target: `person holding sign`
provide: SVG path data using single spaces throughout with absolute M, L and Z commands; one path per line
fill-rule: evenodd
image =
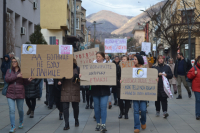
M 147 102 L 145 101 L 134 100 L 133 102 L 134 114 L 134 133 L 139 133 L 140 131 L 140 121 L 141 123 L 141 127 L 142 129 L 146 129 L 146 116 Z M 143 68 L 144 62 L 143 57 L 140 55 L 135 55 L 134 58 L 133 63 L 134 61 L 134 67 L 137 68 Z M 139 113 L 141 110 L 141 120 L 139 117 L 140 113 Z
M 120 110 L 120 113 L 118 118 L 121 119 L 123 115 L 125 115 L 125 119 L 128 119 L 128 115 L 130 104 L 130 100 L 124 100 L 120 99 L 120 90 L 121 92 L 120 88 L 120 84 L 118 88 L 117 87 L 118 92 L 117 93 L 118 97 L 118 101 Z M 122 62 L 127 62 L 129 60 L 127 56 L 123 56 L 122 58 Z M 120 79 L 121 77 L 121 67 L 120 69 Z M 125 101 L 125 106 L 124 104 Z M 125 109 L 125 113 L 124 111 Z
M 65 124 L 65 126 L 63 130 L 68 130 L 70 129 L 69 122 L 69 113 L 70 101 L 72 104 L 74 115 L 75 123 L 75 127 L 77 127 L 79 126 L 79 122 L 78 118 L 79 114 L 79 110 L 80 94 L 80 84 L 79 73 L 80 69 L 77 65 L 76 59 L 74 57 L 73 62 L 73 78 L 69 79 L 62 78 L 64 79 L 60 81 L 59 80 L 58 85 L 61 85 L 62 83 L 61 96 L 61 101 L 63 104 L 63 109 Z
M 99 131 L 101 130 L 103 132 L 107 131 L 106 126 L 107 110 L 108 97 L 110 96 L 110 86 L 99 85 L 93 86 L 95 85 L 91 86 L 91 95 L 93 96 L 94 106 L 95 116 L 97 123 L 96 129 L 94 130 Z M 102 52 L 97 52 L 96 55 L 96 60 L 93 61 L 93 63 L 106 63 L 105 56 L 106 55 Z M 100 117 L 102 120 L 102 124 L 100 124 Z M 80 76 L 81 78 L 81 73 Z
M 8 86 L 6 95 L 9 107 L 9 112 L 11 124 L 11 128 L 10 133 L 16 132 L 15 131 L 15 102 L 17 103 L 17 107 L 19 115 L 19 127 L 17 128 L 22 129 L 23 127 L 23 120 L 24 114 L 23 107 L 25 96 L 25 90 L 24 85 L 28 85 L 32 80 L 31 76 L 29 79 L 23 79 L 22 73 L 21 72 L 21 68 L 20 59 L 17 57 L 13 57 L 11 63 L 12 63 L 11 68 L 12 69 L 7 70 L 5 78 L 5 81 L 9 84 Z
M 162 104 L 163 116 L 163 118 L 166 118 L 170 115 L 167 113 L 167 109 L 168 105 L 167 102 L 168 102 L 167 100 L 168 96 L 165 92 L 163 85 L 163 81 L 162 76 L 165 76 L 168 80 L 171 79 L 172 79 L 173 75 L 171 70 L 169 66 L 164 63 L 164 59 L 162 55 L 159 55 L 157 59 L 157 61 L 155 65 L 152 67 L 158 70 L 158 97 L 156 103 L 155 101 L 156 111 L 156 116 L 159 116 L 160 114 L 160 104 Z

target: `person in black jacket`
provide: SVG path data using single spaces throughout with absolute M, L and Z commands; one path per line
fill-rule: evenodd
M 173 75 L 171 70 L 169 66 L 165 64 L 164 63 L 164 59 L 162 55 L 159 55 L 157 59 L 157 63 L 151 68 L 154 68 L 158 70 L 158 95 L 156 103 L 155 101 L 156 111 L 156 116 L 159 116 L 160 114 L 160 103 L 162 104 L 163 116 L 165 118 L 166 118 L 170 115 L 167 112 L 168 103 L 167 99 L 168 97 L 164 90 L 163 85 L 162 75 L 163 76 L 165 76 L 168 80 L 171 79 L 172 79 Z
M 188 93 L 188 97 L 191 98 L 192 94 L 186 81 L 186 77 L 187 73 L 192 67 L 191 61 L 185 58 L 184 58 L 182 53 L 178 53 L 177 57 L 178 59 L 175 64 L 174 73 L 176 79 L 177 77 L 178 85 L 178 95 L 177 99 L 182 99 L 181 83 L 182 81 Z
M 3 61 L 1 65 L 1 70 L 3 75 L 4 81 L 5 83 L 5 76 L 8 69 L 10 69 L 11 65 L 11 63 L 9 55 L 5 55 Z
M 110 86 L 104 86 L 102 85 L 94 86 L 95 85 L 91 86 L 91 90 L 90 93 L 93 97 L 94 105 L 95 117 L 97 122 L 96 131 L 100 131 L 101 130 L 103 132 L 107 131 L 106 126 L 107 110 L 108 97 L 110 96 Z M 93 63 L 106 63 L 105 56 L 106 55 L 102 52 L 97 52 L 96 55 L 96 60 L 93 61 Z M 100 117 L 102 121 L 102 124 L 100 124 Z
M 40 91 L 39 84 L 41 81 L 41 79 L 33 79 L 30 84 L 25 86 L 25 97 L 26 103 L 29 109 L 28 108 L 27 115 L 30 115 L 30 118 L 34 118 L 34 112 L 36 105 L 36 98 L 40 98 Z
M 58 85 L 59 80 L 58 79 L 54 79 L 54 91 L 53 89 L 54 94 L 54 98 L 56 105 L 56 107 L 59 111 L 59 119 L 62 120 L 63 120 L 63 104 L 61 102 L 61 91 L 62 85 Z

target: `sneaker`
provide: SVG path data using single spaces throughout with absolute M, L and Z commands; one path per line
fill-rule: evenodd
M 191 92 L 188 92 L 188 96 L 190 99 L 192 95 Z
M 159 117 L 160 116 L 160 112 L 158 111 L 156 111 L 156 117 Z
M 23 122 L 20 122 L 18 128 L 21 129 L 23 128 Z
M 112 105 L 110 105 L 109 104 L 108 109 L 111 109 L 112 107 Z
M 11 128 L 9 132 L 10 133 L 14 133 L 16 129 L 15 126 L 11 126 Z
M 107 131 L 106 126 L 107 125 L 103 124 L 101 126 L 101 132 L 103 132 Z
M 166 118 L 170 115 L 166 112 L 163 113 L 163 118 Z
M 102 124 L 98 123 L 95 129 L 95 131 L 100 131 L 101 127 L 101 125 Z

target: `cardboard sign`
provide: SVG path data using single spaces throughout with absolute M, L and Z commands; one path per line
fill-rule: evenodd
M 80 66 L 84 64 L 90 63 L 94 63 L 93 62 L 96 58 L 96 54 L 99 50 L 99 48 L 94 48 L 90 49 L 77 52 L 74 52 L 74 56 L 77 62 L 78 66 Z
M 134 68 L 130 68 L 130 67 L 128 68 L 123 68 L 122 71 L 121 81 L 122 79 L 121 88 L 120 97 L 121 99 L 130 100 L 144 100 L 153 101 L 157 101 L 157 84 L 158 72 L 156 69 L 150 68 L 146 68 L 147 70 L 147 78 L 140 78 L 140 73 L 136 74 L 138 75 L 138 78 L 133 78 L 133 76 Z
M 142 42 L 141 52 L 142 51 L 144 51 L 147 56 L 151 51 L 151 43 L 149 42 Z
M 127 39 L 105 39 L 105 53 L 126 53 L 127 51 Z
M 94 63 L 90 64 L 85 64 L 80 66 L 80 73 L 82 74 L 81 81 L 81 85 L 116 85 L 116 65 L 113 63 Z
M 134 64 L 134 62 L 132 61 L 129 61 L 125 62 L 120 62 L 120 64 L 121 68 L 125 68 L 129 67 L 133 68 Z
M 73 76 L 73 55 L 71 54 L 65 54 L 63 55 L 59 54 L 59 46 L 57 45 L 37 45 L 36 54 L 21 54 L 21 71 L 23 75 L 23 78 L 29 78 L 29 77 L 41 79 L 42 78 L 49 78 L 60 79 L 64 77 L 65 77 L 68 79 L 72 78 Z

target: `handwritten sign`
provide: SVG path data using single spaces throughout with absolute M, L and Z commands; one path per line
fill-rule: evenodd
M 120 62 L 121 69 L 122 68 L 129 67 L 133 68 L 134 64 L 134 62 L 132 61 L 128 61 L 126 62 Z
M 105 39 L 105 53 L 126 53 L 127 51 L 127 39 Z
M 77 62 L 78 66 L 80 66 L 84 64 L 90 63 L 94 63 L 93 62 L 96 58 L 96 54 L 99 50 L 99 48 L 94 48 L 90 49 L 77 52 L 74 52 L 74 56 Z
M 142 42 L 141 52 L 142 51 L 144 51 L 147 56 L 151 51 L 151 43 L 149 42 Z
M 80 73 L 82 74 L 81 81 L 81 85 L 116 85 L 116 65 L 113 63 L 93 63 L 91 64 L 85 64 L 81 66 L 80 67 Z
M 72 54 L 72 48 L 73 50 L 72 46 L 73 45 L 59 45 L 59 54 Z
M 132 70 L 134 69 L 129 67 L 127 68 L 123 68 L 122 71 L 122 75 L 121 80 L 122 78 L 121 88 L 120 97 L 121 99 L 130 100 L 141 100 L 156 101 L 157 99 L 157 85 L 158 71 L 155 69 L 150 68 L 146 68 L 147 70 L 147 78 L 133 78 L 132 74 L 134 70 Z M 141 76 L 140 74 L 139 76 Z
M 23 75 L 23 78 L 27 78 L 31 77 L 40 79 L 43 78 L 49 78 L 60 79 L 64 77 L 65 77 L 68 79 L 69 79 L 73 77 L 73 55 L 71 54 L 65 54 L 63 55 L 59 54 L 59 46 L 57 45 L 37 45 L 36 54 L 21 54 L 21 71 Z

